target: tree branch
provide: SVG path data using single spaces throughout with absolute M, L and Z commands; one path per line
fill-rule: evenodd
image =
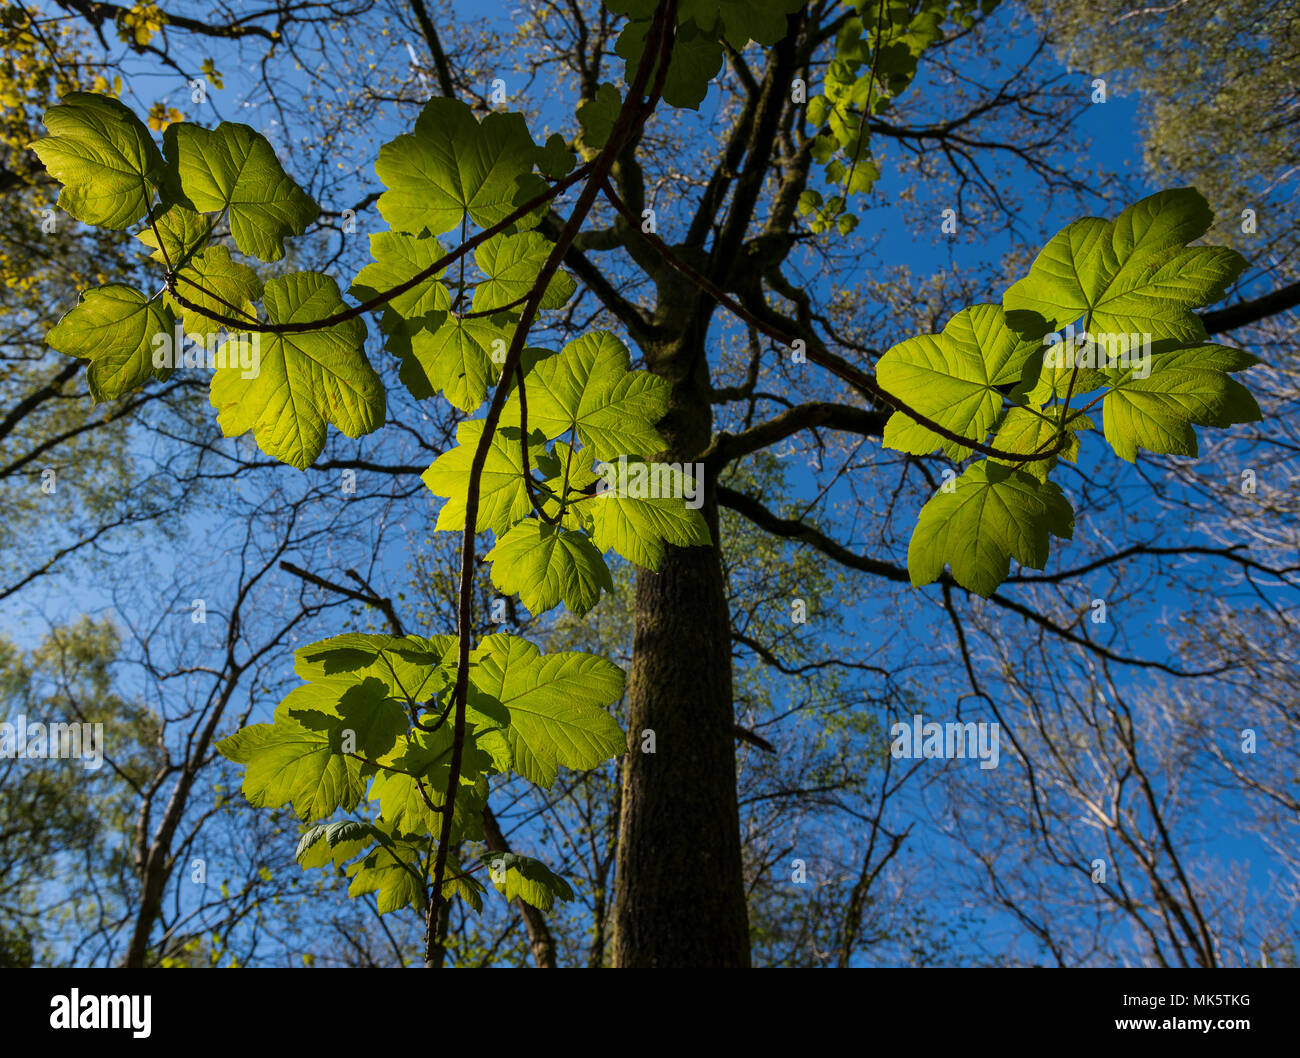
M 880 437 L 890 414 L 831 402 L 809 402 L 791 408 L 739 434 L 720 431 L 701 458 L 715 472 L 734 461 L 804 430 L 824 426 L 840 431 L 872 437 Z
M 1201 318 L 1208 334 L 1215 335 L 1249 325 L 1291 309 L 1300 306 L 1300 282 L 1295 282 L 1254 299 L 1201 314 Z

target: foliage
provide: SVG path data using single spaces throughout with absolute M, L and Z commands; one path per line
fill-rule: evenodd
M 126 882 L 131 856 L 133 785 L 147 781 L 160 756 L 153 742 L 159 730 L 159 718 L 140 702 L 123 697 L 116 688 L 114 676 L 121 636 L 113 623 L 83 618 L 73 625 L 53 627 L 30 650 L 0 639 L 0 722 L 10 726 L 6 738 L 22 738 L 12 730 L 25 722 L 27 733 L 38 723 L 86 725 L 74 744 L 84 761 L 19 760 L 24 749 L 8 745 L 0 762 L 0 894 L 6 910 L 0 929 L 0 966 L 47 964 L 65 959 L 70 930 L 100 902 L 120 914 L 135 896 Z M 48 882 L 63 870 L 76 872 L 86 882 L 65 894 L 51 895 Z M 101 756 L 97 766 L 91 758 L 95 744 Z M 102 725 L 96 737 L 90 725 Z
M 465 533 L 459 623 L 455 635 L 341 635 L 297 650 L 295 672 L 305 682 L 281 700 L 271 721 L 242 728 L 217 746 L 244 769 L 243 792 L 255 806 L 291 809 L 306 826 L 297 853 L 303 868 L 346 869 L 353 895 L 376 894 L 381 912 L 413 905 L 430 914 L 453 896 L 478 909 L 486 889 L 474 872 L 487 867 L 503 893 L 541 907 L 573 895 L 569 884 L 537 862 L 509 855 L 462 861 L 460 843 L 481 840 L 489 780 L 511 773 L 548 788 L 563 769 L 591 769 L 623 752 L 627 740 L 608 710 L 623 694 L 623 671 L 597 654 L 542 651 L 517 635 L 469 640 L 475 536 L 492 532 L 491 580 L 538 614 L 560 604 L 583 614 L 612 586 L 607 554 L 656 570 L 667 547 L 710 546 L 706 519 L 685 501 L 684 469 L 658 461 L 670 383 L 632 366 L 628 349 L 614 333 L 595 329 L 555 352 L 526 345 L 538 313 L 562 310 L 576 286 L 557 266 L 573 230 L 554 243 L 537 229 L 543 213 L 562 192 L 582 184 L 570 229 L 580 225 L 622 145 L 657 104 L 698 107 L 727 47 L 780 44 L 798 3 L 681 3 L 623 0 L 608 7 L 630 17 L 616 48 L 629 65 L 625 98 L 605 84 L 579 114 L 588 162 L 569 171 L 567 152 L 534 143 L 522 113 L 476 114 L 457 100 L 432 99 L 411 129 L 378 150 L 379 211 L 392 229 L 371 237 L 373 261 L 346 285 L 320 272 L 286 271 L 262 282 L 243 256 L 274 264 L 318 209 L 280 165 L 271 142 L 246 125 L 167 124 L 160 150 L 143 121 L 107 96 L 72 92 L 45 115 L 50 134 L 32 146 L 63 188 L 59 204 L 82 222 L 138 232 L 163 268 L 164 288 L 152 296 L 120 283 L 93 288 L 48 334 L 53 348 L 88 361 L 92 397 L 113 401 L 173 369 L 156 358 L 180 329 L 228 351 L 256 338 L 261 364 L 250 376 L 232 356 L 215 365 L 209 398 L 225 435 L 251 434 L 264 452 L 301 470 L 322 453 L 328 423 L 357 438 L 384 425 L 387 398 L 364 350 L 366 312 L 381 311 L 380 330 L 404 363 L 401 380 L 417 400 L 441 396 L 470 417 L 422 479 L 441 504 L 436 529 Z M 907 560 L 914 585 L 938 580 L 947 564 L 957 585 L 986 596 L 1007 576 L 1010 559 L 1042 569 L 1050 536 L 1071 537 L 1074 511 L 1048 473 L 1058 454 L 1076 459 L 1089 408 L 1101 402 L 1104 436 L 1118 457 L 1131 460 L 1137 450 L 1196 454 L 1193 425 L 1223 426 L 1259 417 L 1252 397 L 1229 376 L 1254 358 L 1210 344 L 1193 310 L 1217 300 L 1245 263 L 1233 250 L 1187 245 L 1207 231 L 1211 213 L 1198 193 L 1186 188 L 1145 198 L 1110 221 L 1085 217 L 1059 232 L 999 304 L 966 307 L 940 332 L 896 344 L 876 365 L 880 393 L 895 409 L 884 442 L 914 455 L 941 449 L 956 462 L 981 454 L 922 508 Z M 822 126 L 812 153 L 842 195 L 804 201 L 821 226 L 844 220 L 843 198 L 872 186 L 866 123 L 909 83 L 944 18 L 971 19 L 974 3 L 857 5 L 844 25 L 824 95 L 808 103 L 808 122 Z M 1152 339 L 1149 374 L 1120 359 L 1112 337 L 1139 331 Z M 1045 354 L 1066 346 L 1082 355 L 1060 369 Z M 1075 394 L 1100 394 L 1076 410 Z M 1082 343 L 1062 336 L 1077 322 Z
M 891 348 L 878 363 L 879 382 L 908 407 L 967 440 L 963 445 L 934 434 L 906 411 L 895 412 L 885 430 L 886 446 L 921 455 L 942 447 L 953 460 L 965 458 L 995 430 L 995 444 L 981 449 L 1000 461 L 978 460 L 925 504 L 909 549 L 908 563 L 914 585 L 935 582 L 947 562 L 958 585 L 989 596 L 1007 575 L 1011 556 L 1032 569 L 1046 566 L 1049 536 L 1072 537 L 1074 515 L 1060 488 L 1032 468 L 1061 454 L 1077 460 L 1081 432 L 1094 428 L 1085 411 L 1101 402 L 1104 437 L 1117 456 L 1132 463 L 1138 450 L 1194 456 L 1198 450 L 1193 425 L 1224 427 L 1261 418 L 1253 396 L 1228 375 L 1258 362 L 1250 353 L 1208 343 L 1204 324 L 1192 310 L 1216 303 L 1247 262 L 1229 248 L 1186 245 L 1208 231 L 1212 217 L 1203 197 L 1190 188 L 1155 194 L 1125 209 L 1113 222 L 1090 217 L 1071 223 L 1048 242 L 1025 276 L 1007 289 L 1002 305 L 979 305 L 956 314 L 941 334 L 913 338 Z M 1070 408 L 1074 395 L 1097 392 L 1081 409 Z

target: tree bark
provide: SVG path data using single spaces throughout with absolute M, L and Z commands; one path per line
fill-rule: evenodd
M 635 603 L 634 646 L 628 695 L 629 750 L 623 768 L 622 806 L 615 889 L 613 964 L 617 967 L 749 967 L 750 954 L 736 793 L 729 612 L 718 544 L 718 515 L 712 480 L 706 483 L 704 508 L 713 547 L 667 548 L 658 572 L 639 570 Z M 713 428 L 702 334 L 665 349 L 645 349 L 649 368 L 674 383 L 668 413 L 658 427 L 669 445 L 663 460 L 691 463 L 706 448 Z M 644 738 L 654 732 L 654 753 L 643 752 Z

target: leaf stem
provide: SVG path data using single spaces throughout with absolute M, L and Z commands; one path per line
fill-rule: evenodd
M 1064 439 L 1058 438 L 1051 450 L 1038 454 L 1029 454 L 1009 452 L 952 431 L 910 407 L 903 400 L 883 389 L 872 376 L 854 367 L 840 358 L 810 345 L 805 351 L 809 360 L 824 367 L 854 387 L 887 404 L 948 441 L 968 447 L 985 455 L 1015 463 L 1025 463 L 1052 458 L 1064 447 Z M 797 337 L 787 333 L 756 316 L 697 270 L 683 260 L 656 234 L 643 232 L 642 237 L 661 254 L 670 265 L 694 282 L 720 304 L 770 338 L 789 347 Z M 617 211 L 632 223 L 640 224 L 607 180 L 601 180 L 603 193 Z
M 191 302 L 174 292 L 172 296 L 180 305 L 216 322 L 244 331 L 276 334 L 309 332 L 335 326 L 379 308 L 449 267 L 491 237 L 503 231 L 538 207 L 550 201 L 589 174 L 594 161 L 577 169 L 551 187 L 534 196 L 497 223 L 485 229 L 408 279 L 387 290 L 381 291 L 366 301 L 317 320 L 275 324 L 263 323 L 250 324 L 213 312 Z
M 648 32 L 641 60 L 605 147 L 585 170 L 591 174 L 539 273 L 518 324 L 473 457 L 466 494 L 458 603 L 458 662 L 454 695 L 455 717 L 447 802 L 438 843 L 431 899 L 426 924 L 426 966 L 434 966 L 436 948 L 440 943 L 439 916 L 444 900 L 442 890 L 451 835 L 455 797 L 461 769 L 468 687 L 476 531 L 481 479 L 487 453 L 529 331 L 553 275 L 595 203 L 599 190 L 625 143 L 653 111 L 660 97 L 672 50 L 677 0 L 660 0 Z M 658 66 L 655 82 L 644 104 L 641 100 L 656 62 Z

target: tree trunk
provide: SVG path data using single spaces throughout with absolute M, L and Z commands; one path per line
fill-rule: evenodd
M 122 965 L 126 968 L 141 968 L 146 966 L 149 950 L 150 935 L 161 914 L 163 893 L 169 874 L 165 861 L 166 853 L 155 843 L 150 849 L 146 863 L 140 867 L 141 889 L 140 902 L 135 917 L 130 941 Z
M 187 762 L 170 796 L 157 832 L 145 852 L 142 841 L 137 847 L 136 868 L 141 888 L 140 901 L 136 913 L 131 937 L 123 963 L 124 968 L 141 968 L 145 966 L 150 952 L 150 935 L 161 916 L 164 891 L 174 866 L 171 862 L 171 846 L 186 806 L 196 773 L 195 766 Z M 216 722 L 210 719 L 200 739 L 196 760 L 202 760 Z M 141 806 L 138 833 L 142 835 L 148 819 L 148 801 Z M 222 698 L 222 708 L 227 697 Z
M 629 750 L 624 765 L 614 913 L 614 965 L 618 967 L 748 967 L 750 956 L 736 795 L 729 615 L 719 554 L 717 508 L 710 480 L 702 511 L 708 522 L 714 547 L 668 548 L 657 573 L 639 570 L 636 593 L 634 646 L 628 695 Z M 706 360 L 699 340 L 646 351 L 649 368 L 675 383 L 668 414 L 658 427 L 670 446 L 662 459 L 693 462 L 708 444 L 712 430 Z M 654 753 L 642 752 L 649 731 L 653 731 Z

